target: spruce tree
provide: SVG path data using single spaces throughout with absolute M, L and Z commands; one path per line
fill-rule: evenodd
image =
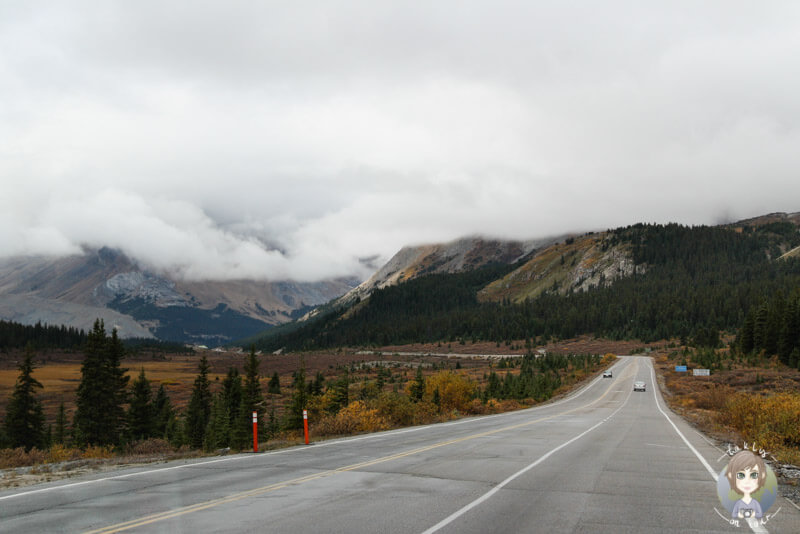
M 66 440 L 67 430 L 67 421 L 64 401 L 60 403 L 56 419 L 55 429 L 53 437 L 53 442 L 56 444 L 64 444 Z
M 752 309 L 747 315 L 743 325 L 740 329 L 737 339 L 740 350 L 745 354 L 750 354 L 755 349 L 755 340 L 754 336 L 755 326 L 755 313 Z
M 185 434 L 189 445 L 194 448 L 199 449 L 203 447 L 206 429 L 210 419 L 212 404 L 212 397 L 210 389 L 210 384 L 208 376 L 209 372 L 209 366 L 207 358 L 204 354 L 199 363 L 197 376 L 194 383 L 191 396 L 186 415 L 185 428 Z
M 211 413 L 204 437 L 203 448 L 207 451 L 212 451 L 230 446 L 230 427 L 229 412 L 226 405 L 225 395 L 221 392 L 214 395 L 213 399 Z
M 82 377 L 77 392 L 77 408 L 74 420 L 73 429 L 77 442 L 84 445 L 118 445 L 123 434 L 126 418 L 123 406 L 127 400 L 127 383 L 130 378 L 125 375 L 126 369 L 121 368 L 121 361 L 124 354 L 124 348 L 114 328 L 110 337 L 106 335 L 103 321 L 99 319 L 95 321 L 92 331 L 87 336 L 84 361 L 81 370 Z
M 227 426 L 226 445 L 238 449 L 243 448 L 247 440 L 247 423 L 242 421 L 242 406 L 243 396 L 242 379 L 237 368 L 231 367 L 227 375 L 222 384 L 223 388 L 221 393 L 225 416 L 227 417 Z
M 23 447 L 27 450 L 34 448 L 44 448 L 47 444 L 45 438 L 44 416 L 41 403 L 36 396 L 36 389 L 43 389 L 42 384 L 32 377 L 34 367 L 32 351 L 29 347 L 26 351 L 23 359 L 18 368 L 20 372 L 7 406 L 4 424 L 5 438 L 9 447 Z
M 423 375 L 421 366 L 418 365 L 414 382 L 410 386 L 409 392 L 411 399 L 417 402 L 422 400 L 425 389 L 425 380 Z
M 286 427 L 290 429 L 298 429 L 303 427 L 303 411 L 307 406 L 308 395 L 305 377 L 306 376 L 304 362 L 301 361 L 300 369 L 294 373 L 294 392 L 290 409 L 287 415 Z
M 281 394 L 280 384 L 280 380 L 277 372 L 274 372 L 269 382 L 268 387 L 268 393 L 273 394 Z
M 132 392 L 128 415 L 129 434 L 131 439 L 135 441 L 150 438 L 154 432 L 154 407 L 152 401 L 152 391 L 150 383 L 146 377 L 143 367 L 139 375 L 132 385 Z
M 259 369 L 260 363 L 254 349 L 252 346 L 244 365 L 244 380 L 242 396 L 240 424 L 246 429 L 245 438 L 248 443 L 252 443 L 253 438 L 252 421 L 252 412 L 257 412 L 257 428 L 259 436 L 265 436 L 264 432 L 265 424 L 265 411 L 264 400 L 261 388 Z
M 153 435 L 156 437 L 173 441 L 174 437 L 175 416 L 170 399 L 163 384 L 160 385 L 153 403 L 154 420 Z

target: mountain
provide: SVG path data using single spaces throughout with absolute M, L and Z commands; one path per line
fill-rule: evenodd
M 72 326 L 88 330 L 96 318 L 102 318 L 108 327 L 116 327 L 122 337 L 155 337 L 166 340 L 215 345 L 254 334 L 272 326 L 288 322 L 317 305 L 327 302 L 351 290 L 359 281 L 352 278 L 310 283 L 283 281 L 273 282 L 248 280 L 197 282 L 186 282 L 149 271 L 118 251 L 103 248 L 68 257 L 20 257 L 0 259 L 0 318 L 26 324 L 42 323 Z
M 491 239 L 477 236 L 472 236 L 446 243 L 404 247 L 367 280 L 338 299 L 336 305 L 348 305 L 358 300 L 368 297 L 373 291 L 432 274 L 451 274 L 475 270 L 492 264 L 512 264 L 529 255 L 532 251 L 551 244 L 563 238 L 550 238 L 535 240 L 522 241 Z
M 564 294 L 570 291 L 585 291 L 592 287 L 613 283 L 617 279 L 631 275 L 635 272 L 644 272 L 645 266 L 635 266 L 630 244 L 622 243 L 611 244 L 608 231 L 569 238 L 562 243 L 557 243 L 538 252 L 524 264 L 502 278 L 491 283 L 479 292 L 478 299 L 485 301 L 500 301 L 504 299 L 519 303 L 527 299 L 534 298 L 548 291 L 553 291 Z
M 794 260 L 800 241 L 800 214 L 772 214 L 759 218 L 718 226 L 649 225 L 643 224 L 567 238 L 540 248 L 493 241 L 488 247 L 495 254 L 485 254 L 487 242 L 476 237 L 448 244 L 404 249 L 369 280 L 306 322 L 265 334 L 256 344 L 262 348 L 314 349 L 341 346 L 376 346 L 417 342 L 463 342 L 468 339 L 498 342 L 534 338 L 567 338 L 585 333 L 614 338 L 661 339 L 672 337 L 714 339 L 721 330 L 735 333 L 752 307 L 757 306 L 766 295 L 793 295 L 800 287 L 800 262 Z M 480 257 L 481 261 L 462 261 Z

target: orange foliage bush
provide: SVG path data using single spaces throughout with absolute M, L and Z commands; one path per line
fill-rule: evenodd
M 425 387 L 424 400 L 432 402 L 435 395 L 435 391 L 439 391 L 439 406 L 443 412 L 450 412 L 454 410 L 465 412 L 469 410 L 475 389 L 475 385 L 469 378 L 451 371 L 441 371 L 425 379 Z
M 41 464 L 47 462 L 47 452 L 34 448 L 27 452 L 23 447 L 12 449 L 4 449 L 0 450 L 0 468 L 11 468 Z
M 416 408 L 414 404 L 408 396 L 383 392 L 369 404 L 378 410 L 378 413 L 389 421 L 392 425 L 399 426 L 409 426 L 414 424 Z
M 105 459 L 112 458 L 114 455 L 113 448 L 110 446 L 97 446 L 93 445 L 87 447 L 84 451 L 82 457 L 85 459 Z
M 800 448 L 800 394 L 794 393 L 779 393 L 772 396 L 766 397 L 737 393 L 728 400 L 725 411 L 721 415 L 722 421 L 735 429 L 749 442 L 754 442 L 761 448 L 771 451 L 783 451 Z
M 711 410 L 720 410 L 724 409 L 729 401 L 735 394 L 735 390 L 727 385 L 721 384 L 710 384 L 709 388 L 699 392 L 694 395 L 694 404 L 697 408 Z
M 390 424 L 384 417 L 379 414 L 377 409 L 368 407 L 363 401 L 355 401 L 339 411 L 336 415 L 323 417 L 314 427 L 314 433 L 320 435 L 341 435 L 362 432 L 372 432 L 384 430 L 390 428 Z
M 131 444 L 127 447 L 127 454 L 146 456 L 155 455 L 161 455 L 172 452 L 173 450 L 172 446 L 165 439 L 151 438 L 144 440 L 138 441 Z
M 62 444 L 55 444 L 49 449 L 47 462 L 52 463 L 56 463 L 60 462 L 80 459 L 82 457 L 83 451 L 79 449 L 71 447 L 68 447 Z

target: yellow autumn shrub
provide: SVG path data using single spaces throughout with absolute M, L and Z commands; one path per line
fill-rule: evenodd
M 336 415 L 323 417 L 314 427 L 314 433 L 320 435 L 343 435 L 361 432 L 372 432 L 384 430 L 390 428 L 389 422 L 382 416 L 381 416 L 376 408 L 370 408 L 362 401 L 355 401 L 340 410 Z
M 469 378 L 451 371 L 441 371 L 425 379 L 425 387 L 424 400 L 432 403 L 436 395 L 435 392 L 438 391 L 439 405 L 443 412 L 449 412 L 455 410 L 462 412 L 467 412 L 469 411 L 475 390 L 475 384 Z
M 722 421 L 736 430 L 748 442 L 755 442 L 758 447 L 771 451 L 777 451 L 800 448 L 800 394 L 784 392 L 767 397 L 742 393 L 737 393 L 731 396 L 726 405 L 721 417 Z

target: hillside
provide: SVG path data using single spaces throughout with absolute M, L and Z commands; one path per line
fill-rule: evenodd
M 556 242 L 559 238 L 550 238 L 537 240 L 521 241 L 490 239 L 479 237 L 469 237 L 446 243 L 404 247 L 370 278 L 337 300 L 336 305 L 347 305 L 369 296 L 373 291 L 406 282 L 423 276 L 435 274 L 452 274 L 475 270 L 490 265 L 515 263 L 535 250 Z
M 288 322 L 310 309 L 345 293 L 357 285 L 355 280 L 332 280 L 315 283 L 275 282 L 244 280 L 220 282 L 187 282 L 149 271 L 119 252 L 104 248 L 69 257 L 21 257 L 0 259 L 0 318 L 26 324 L 42 323 L 69 326 L 89 330 L 96 318 L 102 318 L 106 324 L 117 328 L 121 337 L 155 337 L 166 340 L 215 345 L 257 333 L 268 327 Z
M 629 276 L 637 269 L 632 259 L 632 247 L 628 244 L 609 245 L 608 233 L 593 233 L 582 236 L 568 239 L 563 243 L 557 243 L 537 253 L 525 264 L 502 278 L 491 283 L 479 292 L 478 297 L 480 301 L 501 301 L 505 299 L 518 303 L 537 297 L 545 292 L 552 291 L 564 294 L 570 291 L 584 291 L 594 287 L 612 283 L 619 278 Z M 645 266 L 638 266 L 638 272 L 644 272 Z
M 780 292 L 787 295 L 800 286 L 800 263 L 790 258 L 778 262 L 777 258 L 800 245 L 797 217 L 772 215 L 768 220 L 713 227 L 687 227 L 679 225 L 639 225 L 571 238 L 536 251 L 514 265 L 487 267 L 450 274 L 441 273 L 417 277 L 396 285 L 376 289 L 356 306 L 340 306 L 293 330 L 264 336 L 258 343 L 262 348 L 304 348 L 479 340 L 498 342 L 539 338 L 566 338 L 586 333 L 613 338 L 662 339 L 672 337 L 702 337 L 710 332 L 737 331 L 749 309 L 765 296 Z

